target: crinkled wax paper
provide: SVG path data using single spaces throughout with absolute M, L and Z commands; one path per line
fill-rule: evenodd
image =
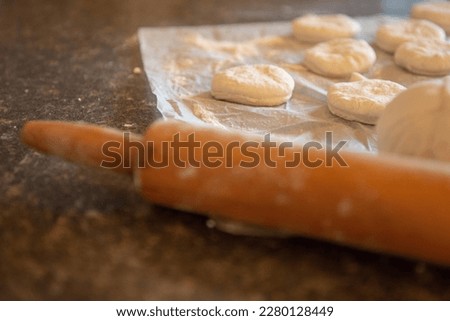
M 331 114 L 328 110 L 326 102 L 327 87 L 336 82 L 346 81 L 346 79 L 331 79 L 314 74 L 302 66 L 303 52 L 312 45 L 295 40 L 292 35 L 290 22 L 262 23 L 185 27 L 142 28 L 138 31 L 145 71 L 153 91 L 157 98 L 157 107 L 164 117 L 180 119 L 190 122 L 203 122 L 226 128 L 230 128 L 260 134 L 271 133 L 284 139 L 301 143 L 313 140 L 325 144 L 325 131 L 333 131 L 333 141 L 347 140 L 345 148 L 362 152 L 376 152 L 375 127 L 345 120 Z M 215 100 L 210 94 L 211 81 L 215 72 L 232 66 L 256 63 L 268 63 L 280 66 L 292 75 L 296 84 L 293 96 L 287 103 L 277 107 L 255 107 Z M 373 46 L 377 54 L 377 63 L 365 76 L 369 78 L 378 78 L 392 80 L 407 86 L 413 83 L 428 78 L 412 75 L 394 64 L 392 55 L 386 54 Z M 362 25 L 363 32 L 358 36 L 372 44 L 378 25 L 397 18 L 383 16 L 356 18 Z

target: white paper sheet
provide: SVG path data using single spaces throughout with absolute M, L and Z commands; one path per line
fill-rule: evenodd
M 190 122 L 204 122 L 225 128 L 231 128 L 259 134 L 271 133 L 284 139 L 301 143 L 313 140 L 324 144 L 325 131 L 333 132 L 333 141 L 348 140 L 344 148 L 362 152 L 376 152 L 376 139 L 374 126 L 344 120 L 331 114 L 327 109 L 326 98 L 327 87 L 332 83 L 346 81 L 346 79 L 330 79 L 315 74 L 305 69 L 301 64 L 304 51 L 312 45 L 296 41 L 291 34 L 291 22 L 264 23 L 187 27 L 142 28 L 138 31 L 145 71 L 153 91 L 157 98 L 157 107 L 164 117 L 181 119 Z M 254 107 L 215 100 L 209 93 L 212 76 L 217 71 L 231 66 L 254 63 L 268 63 L 280 66 L 292 75 L 296 84 L 293 96 L 286 104 L 276 107 Z M 391 80 L 408 86 L 415 82 L 429 78 L 413 75 L 395 65 L 392 56 L 381 51 L 374 46 L 377 54 L 377 61 L 374 67 L 365 75 L 369 78 L 379 78 Z M 372 43 L 378 25 L 397 18 L 383 16 L 356 18 L 362 25 L 363 33 L 358 36 Z

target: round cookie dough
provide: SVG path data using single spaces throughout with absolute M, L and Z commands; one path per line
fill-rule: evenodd
M 300 41 L 311 42 L 321 42 L 338 38 L 349 38 L 353 37 L 360 32 L 361 28 L 360 24 L 355 20 L 345 15 L 340 14 L 330 15 L 323 15 L 307 14 L 292 21 L 292 28 L 294 36 Z
M 363 79 L 352 82 L 337 83 L 329 87 L 327 97 L 328 103 L 328 107 L 331 113 L 342 118 L 367 124 L 375 124 L 389 102 L 398 94 L 407 88 L 401 85 L 391 81 L 378 79 Z
M 439 2 L 425 2 L 414 4 L 411 9 L 411 17 L 419 19 L 425 19 L 433 22 L 441 27 L 448 33 L 450 33 L 450 3 L 446 1 L 441 1 Z
M 303 63 L 307 68 L 316 73 L 328 77 L 340 78 L 347 77 L 354 72 L 365 72 L 376 62 L 376 55 L 374 50 L 366 41 L 347 38 L 340 38 L 318 44 L 313 47 L 306 50 Z
M 417 74 L 429 76 L 444 76 L 450 73 L 450 43 L 444 41 L 429 39 L 423 39 L 404 43 L 398 47 L 395 53 L 395 62 L 411 72 Z
M 376 45 L 383 50 L 389 53 L 394 53 L 398 46 L 407 41 L 412 41 L 423 38 L 430 39 L 445 40 L 446 36 L 445 31 L 437 25 L 429 21 L 416 19 L 409 19 L 407 20 L 401 20 L 394 22 L 381 25 L 376 32 L 375 41 Z
M 450 76 L 443 79 L 422 82 L 412 86 L 400 94 L 389 103 L 385 111 L 380 118 L 377 125 L 378 143 L 378 149 L 382 152 L 387 152 L 440 160 L 450 162 Z
M 215 74 L 212 81 L 211 93 L 214 98 L 241 104 L 256 106 L 276 106 L 284 103 L 290 99 L 295 85 L 293 78 L 283 69 L 274 65 L 259 64 L 255 65 L 244 65 L 230 68 Z

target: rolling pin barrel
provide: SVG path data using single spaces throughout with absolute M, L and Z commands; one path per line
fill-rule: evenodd
M 125 136 L 120 132 L 88 125 L 57 122 L 30 122 L 23 129 L 22 138 L 26 143 L 42 151 L 61 156 L 68 160 L 99 167 L 108 167 L 116 154 L 122 161 L 131 158 L 136 186 L 143 196 L 155 203 L 192 212 L 226 218 L 374 251 L 383 252 L 450 265 L 450 172 L 447 164 L 344 152 L 339 153 L 344 163 L 335 159 L 331 163 L 325 149 L 311 149 L 307 156 L 302 146 L 281 148 L 263 146 L 261 137 L 231 132 L 216 128 L 197 126 L 176 121 L 159 121 L 150 126 L 145 136 Z M 115 166 L 114 170 L 125 172 L 132 171 L 126 166 Z M 304 157 L 302 161 L 293 163 L 297 156 Z

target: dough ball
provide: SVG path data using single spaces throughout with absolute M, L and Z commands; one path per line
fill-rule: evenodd
M 419 19 L 425 19 L 433 22 L 441 27 L 448 33 L 450 33 L 450 3 L 446 1 L 442 1 L 438 2 L 426 2 L 418 3 L 413 5 L 411 11 L 411 17 Z
M 298 40 L 308 42 L 320 42 L 330 40 L 337 38 L 349 38 L 353 37 L 360 32 L 361 28 L 360 24 L 355 20 L 345 15 L 340 14 L 330 15 L 320 15 L 308 14 L 293 20 L 292 24 L 293 34 Z
M 295 83 L 292 77 L 283 69 L 274 65 L 258 64 L 256 65 L 244 65 L 230 68 L 215 74 L 212 81 L 211 93 L 213 97 L 220 100 L 224 100 L 236 103 L 257 106 L 276 106 L 284 103 L 288 101 L 292 95 Z
M 337 83 L 331 86 L 328 90 L 328 107 L 331 113 L 335 115 L 351 121 L 356 121 L 367 124 L 376 124 L 378 119 L 385 109 L 387 104 L 399 93 L 406 89 L 405 87 L 392 81 L 376 79 L 364 79 L 352 82 Z
M 429 39 L 422 39 L 416 41 L 404 43 L 398 47 L 395 53 L 395 62 L 399 65 L 413 73 L 430 76 L 444 76 L 450 73 L 450 43 L 444 41 Z
M 398 46 L 403 43 L 408 41 L 412 41 L 423 38 L 430 39 L 445 40 L 446 36 L 445 32 L 442 28 L 435 24 L 425 20 L 409 19 L 407 20 L 401 20 L 391 23 L 381 25 L 376 32 L 375 41 L 378 47 L 389 53 L 394 53 Z
M 450 77 L 446 77 L 445 79 L 422 82 L 412 86 L 400 94 L 389 103 L 385 111 L 382 115 L 377 125 L 378 143 L 379 152 L 388 152 L 440 160 L 450 162 Z
M 376 62 L 376 55 L 374 50 L 366 41 L 347 38 L 340 38 L 318 44 L 313 47 L 306 50 L 304 58 L 304 63 L 306 67 L 315 73 L 329 77 L 343 78 L 349 76 L 354 72 L 365 72 Z

